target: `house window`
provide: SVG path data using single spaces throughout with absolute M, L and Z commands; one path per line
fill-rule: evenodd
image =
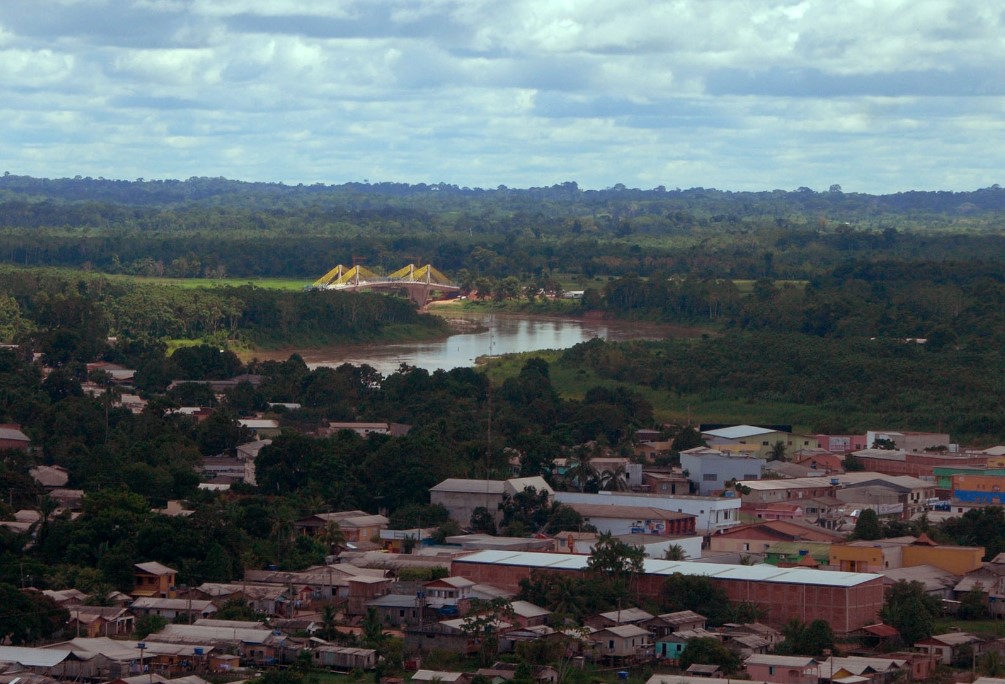
M 713 473 L 709 474 L 704 474 L 703 477 L 703 481 L 708 482 L 712 482 L 716 481 L 717 477 L 717 475 Z
M 775 667 L 773 666 L 769 666 L 768 671 L 769 671 L 769 675 L 774 675 L 775 673 Z
M 614 650 L 614 642 L 613 640 L 609 640 L 609 645 L 608 643 L 609 650 Z
M 762 444 L 762 446 L 769 446 L 769 442 L 767 441 L 763 441 Z

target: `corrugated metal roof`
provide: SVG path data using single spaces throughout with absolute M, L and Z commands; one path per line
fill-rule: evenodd
M 650 507 L 610 504 L 597 504 L 569 503 L 564 505 L 571 508 L 585 518 L 602 518 L 636 520 L 680 520 L 693 519 L 698 516 L 691 514 Z
M 745 659 L 745 664 L 771 665 L 785 667 L 809 667 L 820 663 L 815 658 L 807 656 L 789 656 L 769 654 L 752 654 Z
M 550 614 L 550 611 L 527 601 L 519 600 L 510 602 L 515 615 L 526 618 L 537 617 Z
M 720 579 L 771 582 L 843 587 L 851 587 L 882 577 L 878 574 L 845 572 L 799 568 L 778 568 L 768 565 L 743 566 L 723 564 L 644 559 L 645 574 L 662 575 L 680 574 L 709 576 Z M 457 558 L 455 562 L 464 562 L 544 568 L 581 570 L 587 568 L 588 556 L 582 555 L 530 552 L 512 552 L 488 550 Z
M 430 489 L 430 491 L 460 492 L 481 493 L 501 494 L 503 491 L 504 482 L 497 480 L 483 480 L 456 478 L 448 478 Z
M 817 554 L 825 555 L 829 553 L 832 544 L 828 542 L 788 541 L 781 541 L 773 544 L 766 549 L 764 553 L 771 554 L 796 554 L 805 551 L 810 555 Z
M 198 640 L 210 642 L 214 640 L 227 641 L 240 641 L 254 644 L 266 642 L 272 635 L 272 631 L 266 628 L 257 629 L 241 628 L 225 628 L 191 625 L 169 624 L 159 632 L 153 635 L 152 638 L 171 643 L 177 640 Z
M 4 439 L 8 440 L 30 442 L 30 438 L 19 429 L 11 427 L 0 427 L 0 439 Z
M 147 573 L 159 576 L 176 573 L 176 570 L 155 561 L 147 562 L 134 564 L 134 567 L 139 569 Z
M 28 667 L 54 667 L 68 658 L 72 653 L 68 650 L 46 649 L 38 648 L 5 646 L 0 646 L 0 662 L 16 662 Z
M 636 625 L 628 624 L 630 625 L 617 625 L 603 628 L 594 633 L 591 637 L 600 634 L 604 632 L 608 632 L 622 638 L 630 638 L 638 636 L 652 635 L 653 633 Z
M 735 439 L 779 432 L 776 430 L 748 425 L 740 425 L 708 431 L 706 431 L 701 434 L 709 435 L 726 439 Z

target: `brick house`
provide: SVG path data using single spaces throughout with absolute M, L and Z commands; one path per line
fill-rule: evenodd
M 819 618 L 829 622 L 836 634 L 847 634 L 875 622 L 884 601 L 883 577 L 875 574 L 810 571 L 803 568 L 784 569 L 767 566 L 745 566 L 645 559 L 643 574 L 637 578 L 637 590 L 641 596 L 657 596 L 669 575 L 676 573 L 709 575 L 713 582 L 725 590 L 732 602 L 751 602 L 766 611 L 765 621 L 774 626 L 782 626 L 795 617 L 806 623 Z M 453 559 L 451 571 L 475 581 L 517 591 L 521 579 L 530 578 L 532 571 L 547 575 L 580 573 L 586 568 L 588 558 L 580 555 L 529 552 L 509 553 L 484 551 Z

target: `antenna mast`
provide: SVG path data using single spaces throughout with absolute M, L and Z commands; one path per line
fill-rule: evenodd
M 486 509 L 488 509 L 489 499 L 489 487 L 492 444 L 492 428 L 493 408 L 491 378 L 489 374 L 489 368 L 493 352 L 494 344 L 494 330 L 490 327 L 489 359 L 486 364 L 487 398 L 488 419 L 487 426 L 487 438 L 485 462 L 485 491 Z

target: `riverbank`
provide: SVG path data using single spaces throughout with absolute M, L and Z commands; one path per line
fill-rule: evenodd
M 427 303 L 426 308 L 431 313 L 458 310 L 483 312 L 556 316 L 569 316 L 575 318 L 579 318 L 585 315 L 578 300 L 567 299 L 539 298 L 532 301 L 515 298 L 499 301 L 488 299 L 455 298 L 447 300 L 441 300 Z
M 325 347 L 287 347 L 277 350 L 262 350 L 250 356 L 260 359 L 284 360 L 294 353 L 299 355 L 311 366 L 337 366 L 347 362 L 355 365 L 368 364 L 386 375 L 394 372 L 402 363 L 432 371 L 462 367 L 474 367 L 480 357 L 494 357 L 519 353 L 535 353 L 545 350 L 562 350 L 595 338 L 616 342 L 635 340 L 659 340 L 669 337 L 698 338 L 707 333 L 703 329 L 628 321 L 580 319 L 550 315 L 478 312 L 460 307 L 449 307 L 436 313 L 450 329 L 450 335 L 424 341 L 372 342 L 361 344 L 335 344 Z

